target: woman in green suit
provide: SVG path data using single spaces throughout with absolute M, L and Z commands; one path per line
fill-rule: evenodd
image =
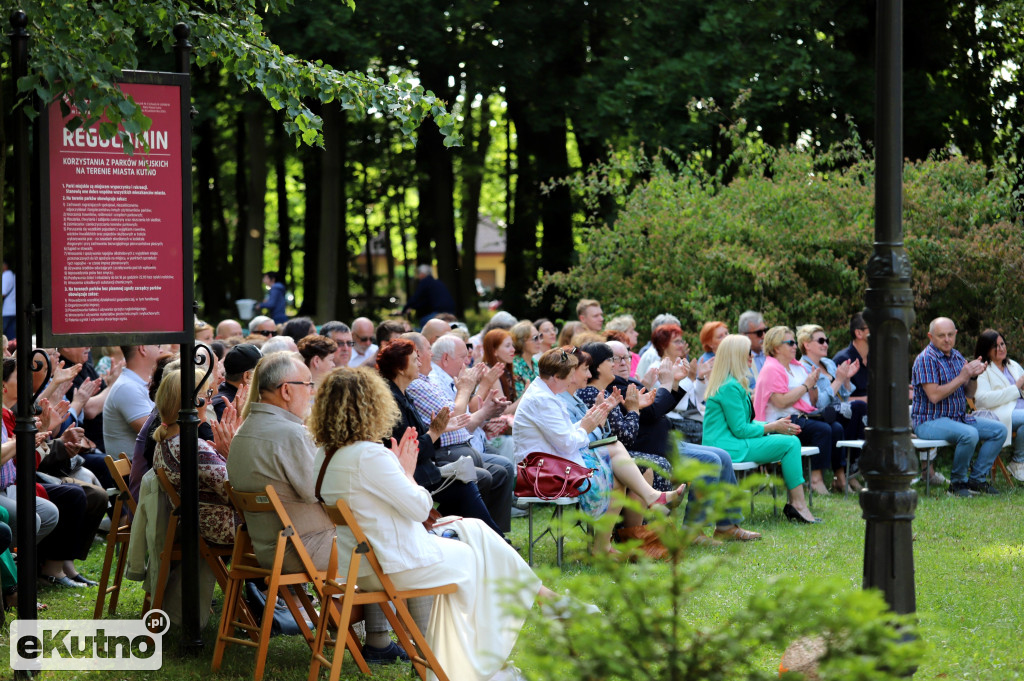
M 781 462 L 783 476 L 788 492 L 789 501 L 784 508 L 784 514 L 791 520 L 804 523 L 821 522 L 811 514 L 806 504 L 803 488 L 804 478 L 802 473 L 801 444 L 796 435 L 801 429 L 786 417 L 767 423 L 753 420 L 753 408 L 749 395 L 750 340 L 745 335 L 729 335 L 721 342 L 716 353 L 716 361 L 709 378 L 706 393 L 706 411 L 704 421 L 703 444 L 727 450 L 734 462 L 752 461 L 759 464 Z

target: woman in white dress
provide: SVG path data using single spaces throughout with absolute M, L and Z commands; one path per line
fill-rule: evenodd
M 389 450 L 380 443 L 389 434 L 400 415 L 385 381 L 371 369 L 362 367 L 354 369 L 338 368 L 328 375 L 319 387 L 310 419 L 310 430 L 319 448 L 313 465 L 318 473 L 327 461 L 319 493 L 326 503 L 344 498 L 374 548 L 382 566 L 398 589 L 429 588 L 455 582 L 458 586 L 457 592 L 436 597 L 424 635 L 450 679 L 485 681 L 507 673 L 504 669 L 528 610 L 538 596 L 554 603 L 566 602 L 545 587 L 518 553 L 482 521 L 466 518 L 451 523 L 462 541 L 443 538 L 426 532 L 422 524 L 433 507 L 432 496 L 413 479 L 418 447 L 413 428 Z M 338 528 L 339 570 L 344 571 L 355 542 L 348 529 Z M 361 563 L 359 587 L 371 590 L 380 589 L 366 560 Z

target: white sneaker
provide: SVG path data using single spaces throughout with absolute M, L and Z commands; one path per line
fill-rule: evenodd
M 1011 461 L 1007 465 L 1007 469 L 1016 480 L 1020 481 L 1024 481 L 1024 462 Z

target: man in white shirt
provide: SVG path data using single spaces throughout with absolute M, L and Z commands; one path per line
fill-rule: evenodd
M 103 408 L 103 434 L 106 452 L 115 458 L 123 451 L 129 458 L 133 457 L 136 436 L 153 410 L 154 404 L 149 398 L 148 386 L 161 353 L 159 345 L 142 345 L 140 346 L 121 346 L 126 365 L 117 381 L 109 390 Z
M 352 355 L 348 362 L 349 368 L 354 368 L 365 364 L 374 365 L 378 347 L 375 343 L 375 328 L 373 322 L 367 318 L 361 317 L 353 321 L 351 328 L 355 344 L 352 349 Z

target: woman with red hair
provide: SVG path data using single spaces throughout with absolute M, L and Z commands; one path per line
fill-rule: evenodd
M 728 330 L 727 326 L 724 322 L 716 321 L 705 322 L 700 333 L 700 341 L 704 352 L 699 361 L 705 361 L 712 360 L 719 345 L 728 334 Z
M 502 456 L 515 463 L 512 436 L 512 419 L 518 404 L 519 396 L 515 388 L 515 380 L 513 364 L 516 352 L 512 335 L 504 329 L 492 329 L 483 337 L 483 362 L 492 368 L 485 380 L 495 381 L 510 404 L 505 413 L 488 421 L 483 427 L 487 438 L 484 449 L 486 453 Z M 480 391 L 485 387 L 490 390 L 490 385 L 484 386 L 482 381 Z
M 686 376 L 677 386 L 686 392 L 669 416 L 674 426 L 684 433 L 688 442 L 701 444 L 703 429 L 704 399 L 705 381 L 713 366 L 713 361 L 687 361 L 685 354 L 689 347 L 682 338 L 682 328 L 676 324 L 667 324 L 658 327 L 652 334 L 652 344 L 662 361 L 673 364 L 681 362 L 686 364 Z M 655 380 L 649 388 L 655 389 L 661 385 Z

